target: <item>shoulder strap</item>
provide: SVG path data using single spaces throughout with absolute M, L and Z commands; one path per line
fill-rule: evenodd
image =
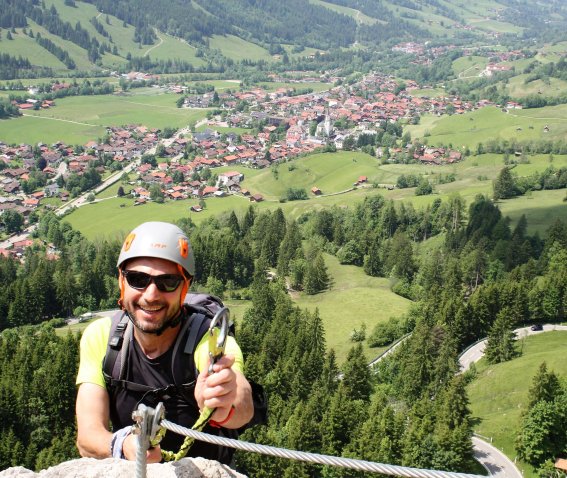
M 109 387 L 112 378 L 121 378 L 122 370 L 121 364 L 125 363 L 124 356 L 127 352 L 128 346 L 123 347 L 125 340 L 125 335 L 127 335 L 126 343 L 128 343 L 130 334 L 126 334 L 127 329 L 130 322 L 127 315 L 124 311 L 119 311 L 111 318 L 111 326 L 108 341 L 107 350 L 103 361 L 102 368 L 107 388 Z
M 186 317 L 183 328 L 179 335 L 178 339 L 173 352 L 172 367 L 172 372 L 174 379 L 176 385 L 188 384 L 196 379 L 198 372 L 194 358 L 194 352 L 199 342 L 208 329 L 211 318 L 208 314 L 200 310 L 198 312 L 191 306 L 184 306 Z M 187 337 L 183 346 L 183 337 Z
M 184 354 L 193 354 L 196 348 L 197 344 L 203 336 L 206 330 L 209 326 L 210 321 L 210 317 L 208 317 L 204 314 L 200 312 L 196 313 L 193 313 L 190 320 L 191 324 L 191 328 L 186 342 L 184 350 Z

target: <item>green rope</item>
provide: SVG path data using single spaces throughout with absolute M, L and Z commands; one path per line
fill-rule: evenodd
M 196 439 L 186 436 L 178 452 L 176 453 L 166 450 L 161 450 L 162 459 L 165 461 L 177 461 L 186 456 L 187 452 Z M 199 417 L 193 426 L 191 430 L 201 431 L 209 421 L 215 409 L 211 409 L 206 406 L 201 412 Z M 152 447 L 158 445 L 165 435 L 167 429 L 161 427 L 156 436 L 150 443 Z

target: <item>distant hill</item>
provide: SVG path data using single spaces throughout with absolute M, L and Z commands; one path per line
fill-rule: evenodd
M 2 70 L 2 79 L 89 70 L 128 68 L 131 58 L 143 57 L 148 59 L 147 69 L 161 63 L 173 71 L 222 70 L 244 60 L 285 62 L 316 51 L 321 53 L 349 49 L 376 51 L 403 42 L 432 42 L 468 45 L 499 41 L 506 44 L 523 39 L 555 40 L 567 30 L 567 5 L 560 0 L 541 1 L 509 0 L 479 2 L 424 0 L 419 2 L 412 0 L 265 0 L 261 2 L 252 0 L 0 0 L 0 48 L 4 54 L 30 61 L 31 68 L 24 62 L 10 65 L 9 71 Z M 243 51 L 236 56 L 232 47 L 236 40 Z

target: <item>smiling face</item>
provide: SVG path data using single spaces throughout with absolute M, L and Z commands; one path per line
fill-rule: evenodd
M 124 278 L 124 284 L 123 306 L 129 313 L 135 326 L 142 332 L 153 334 L 161 333 L 167 326 L 180 312 L 180 296 L 182 288 L 181 284 L 173 292 L 164 292 L 159 290 L 153 281 L 144 289 L 140 290 L 132 288 Z M 125 265 L 125 270 L 142 272 L 155 276 L 165 274 L 179 274 L 177 264 L 163 259 L 142 257 L 130 260 Z

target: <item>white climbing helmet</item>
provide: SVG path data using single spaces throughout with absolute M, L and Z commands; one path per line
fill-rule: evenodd
M 149 257 L 165 259 L 178 264 L 186 273 L 188 279 L 194 276 L 195 272 L 195 264 L 194 255 L 187 235 L 177 226 L 173 224 L 164 222 L 145 222 L 134 229 L 126 238 L 121 249 L 117 264 L 117 268 L 121 269 L 124 262 L 130 259 L 141 257 Z

